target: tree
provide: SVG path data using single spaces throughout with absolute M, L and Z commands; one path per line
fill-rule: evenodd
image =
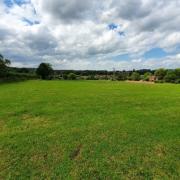
M 176 78 L 179 79 L 180 79 L 180 68 L 176 68 L 178 69 L 175 69 Z
M 63 73 L 62 76 L 63 79 L 66 80 L 68 79 L 68 75 L 65 73 Z
M 37 69 L 36 72 L 38 76 L 39 76 L 43 79 L 50 79 L 50 75 L 52 75 L 53 71 L 51 64 L 47 63 L 41 63 Z
M 11 64 L 10 60 L 6 59 L 0 54 L 0 77 L 4 77 L 6 75 L 8 70 L 8 66 Z
M 159 69 L 155 71 L 155 75 L 158 79 L 159 80 L 163 80 L 166 75 L 167 72 L 168 71 L 162 68 L 160 69 Z
M 77 76 L 75 75 L 77 74 L 71 73 L 68 74 L 68 79 L 71 80 L 76 80 Z
M 143 80 L 145 81 L 149 81 L 150 76 L 152 76 L 152 73 L 148 72 L 146 72 L 143 76 Z
M 119 81 L 123 81 L 127 79 L 127 75 L 126 72 L 122 71 L 124 72 L 118 72 L 117 79 Z
M 137 72 L 133 72 L 131 76 L 131 80 L 138 81 L 140 80 L 140 74 Z
M 168 82 L 175 82 L 176 78 L 177 78 L 176 75 L 175 71 L 173 70 L 168 70 L 165 77 L 164 78 L 165 81 Z

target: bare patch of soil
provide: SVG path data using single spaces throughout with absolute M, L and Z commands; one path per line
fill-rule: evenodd
M 77 155 L 79 155 L 82 148 L 82 147 L 81 143 L 80 145 L 75 148 L 77 149 L 75 149 L 71 152 L 70 156 L 69 156 L 71 160 L 75 159 L 75 158 L 79 156 Z

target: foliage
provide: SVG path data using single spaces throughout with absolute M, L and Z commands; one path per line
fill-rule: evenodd
M 90 75 L 85 79 L 88 80 L 97 80 L 97 79 L 94 75 Z
M 121 71 L 123 72 L 118 72 L 117 75 L 117 79 L 118 81 L 122 81 L 127 80 L 127 76 L 130 75 L 125 71 Z
M 42 78 L 40 79 L 50 79 L 51 75 L 53 74 L 53 70 L 51 64 L 47 63 L 41 63 L 37 69 L 36 73 L 38 73 L 36 74 Z
M 176 78 L 179 79 L 180 79 L 180 68 L 176 68 L 178 69 L 175 69 Z
M 10 64 L 11 63 L 10 60 L 6 59 L 0 54 L 0 78 L 5 77 L 6 76 L 8 71 L 8 67 Z
M 133 72 L 131 76 L 131 80 L 138 81 L 140 80 L 140 74 L 137 72 Z
M 176 78 L 176 74 L 174 70 L 168 70 L 164 78 L 165 82 L 173 82 L 171 83 L 175 82 Z
M 1 81 L 7 81 L 11 80 L 13 81 L 19 78 L 19 80 L 28 78 L 26 79 L 36 78 L 35 73 L 40 77 L 43 79 L 66 80 L 112 80 L 113 76 L 113 80 L 122 81 L 128 80 L 139 81 L 140 79 L 144 81 L 149 81 L 151 75 L 152 76 L 156 76 L 155 78 L 156 82 L 161 83 L 168 82 L 175 83 L 179 83 L 180 75 L 180 68 L 178 68 L 174 70 L 159 69 L 155 71 L 156 70 L 145 69 L 129 71 L 115 71 L 117 72 L 111 71 L 105 71 L 83 70 L 53 70 L 50 64 L 45 63 L 41 63 L 37 69 L 33 68 L 22 68 L 8 67 L 10 61 L 6 60 L 1 54 L 0 57 L 0 69 L 1 69 L 0 73 L 0 77 Z M 24 74 L 29 74 L 25 77 Z M 14 77 L 11 75 L 14 74 Z M 15 74 L 17 73 L 18 75 Z
M 149 81 L 150 76 L 152 76 L 152 73 L 148 72 L 146 72 L 143 76 L 142 80 L 143 79 L 145 81 Z
M 62 75 L 63 79 L 66 80 L 68 79 L 68 75 L 66 73 Z
M 159 69 L 155 71 L 155 75 L 158 79 L 159 80 L 163 80 L 166 75 L 167 72 L 168 71 L 162 68 L 160 69 Z
M 68 74 L 68 79 L 71 80 L 76 80 L 77 78 L 76 74 L 72 73 Z

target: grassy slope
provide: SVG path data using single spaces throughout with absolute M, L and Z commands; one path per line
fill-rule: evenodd
M 102 81 L 65 81 L 30 81 L 21 83 L 0 85 L 0 179 L 9 178 L 25 179 L 30 177 L 39 179 L 48 177 L 57 178 L 88 179 L 94 177 L 94 179 L 128 177 L 140 179 L 141 178 L 180 178 L 180 85 L 160 84 L 153 85 L 145 84 L 136 84 Z

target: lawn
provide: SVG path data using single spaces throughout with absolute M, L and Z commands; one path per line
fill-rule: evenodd
M 0 179 L 90 179 L 180 179 L 180 85 L 168 84 L 139 84 L 123 82 L 99 81 L 27 81 L 27 82 L 4 84 L 0 84 Z

